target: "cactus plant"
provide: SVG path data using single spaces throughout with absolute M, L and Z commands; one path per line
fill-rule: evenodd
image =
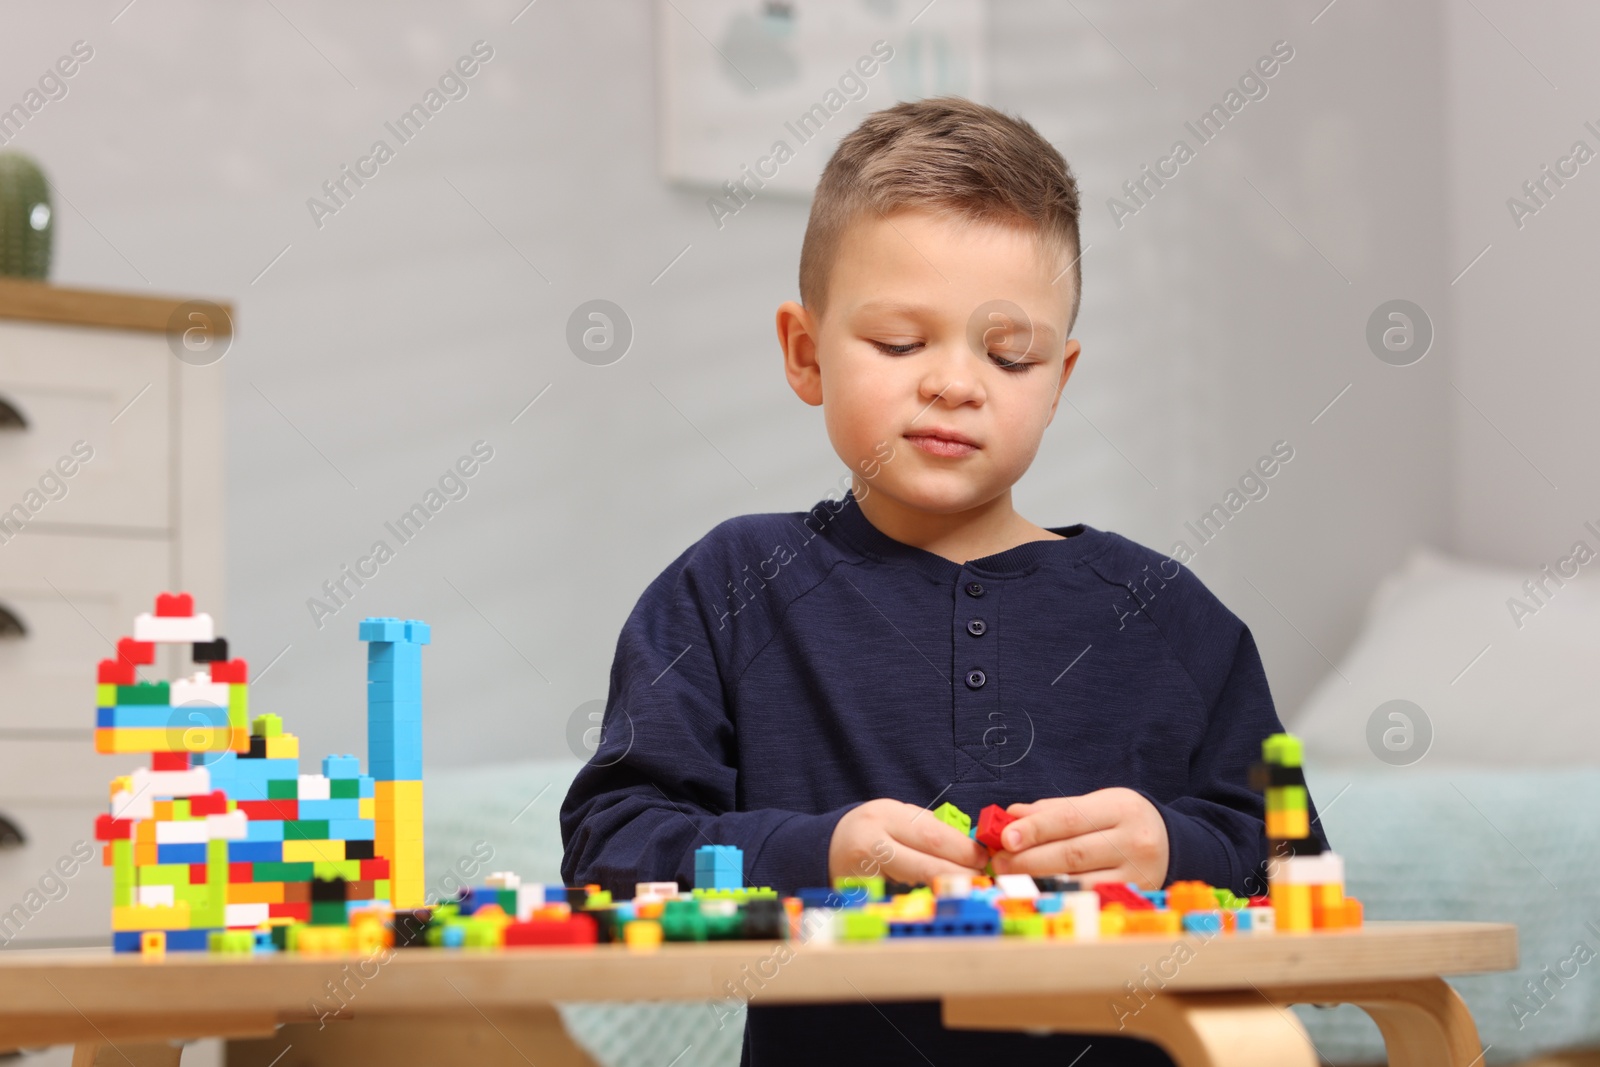
M 52 252 L 54 215 L 49 187 L 41 168 L 28 157 L 18 152 L 0 152 L 0 275 L 44 279 L 48 276 Z

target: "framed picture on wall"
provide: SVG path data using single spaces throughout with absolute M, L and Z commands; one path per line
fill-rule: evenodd
M 809 197 L 834 146 L 867 114 L 898 101 L 953 94 L 984 102 L 987 94 L 986 0 L 660 0 L 657 7 L 660 172 L 666 181 L 723 192 L 731 212 L 755 196 Z

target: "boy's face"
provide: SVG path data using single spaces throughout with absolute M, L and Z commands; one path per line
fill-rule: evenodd
M 1025 228 L 952 220 L 922 210 L 859 221 L 846 232 L 828 284 L 826 312 L 820 320 L 793 301 L 780 306 L 777 323 L 790 384 L 805 402 L 821 406 L 834 450 L 863 484 L 914 511 L 951 515 L 985 504 L 1009 490 L 1031 464 L 1080 349 L 1066 334 L 1072 299 L 1071 275 L 1042 252 L 1038 239 Z

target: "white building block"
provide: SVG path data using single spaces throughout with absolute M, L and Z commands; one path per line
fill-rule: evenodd
M 177 679 L 170 683 L 169 692 L 169 702 L 175 708 L 193 704 L 205 704 L 220 707 L 227 707 L 229 703 L 229 684 L 212 682 L 208 674 L 197 673 L 191 677 Z
M 995 884 L 1003 897 L 1015 899 L 1036 899 L 1039 895 L 1038 885 L 1029 874 L 1002 874 L 995 877 Z
M 804 943 L 813 944 L 833 944 L 837 939 L 837 925 L 841 909 L 823 908 L 807 908 L 802 910 L 800 918 L 800 934 Z
M 303 774 L 298 776 L 298 800 L 325 800 L 330 799 L 331 784 L 329 779 L 320 774 Z
M 248 835 L 248 819 L 244 811 L 237 810 L 221 814 L 205 816 L 204 821 L 208 840 L 246 840 Z
M 513 872 L 493 872 L 486 876 L 484 885 L 499 889 L 514 889 L 519 887 L 521 883 L 520 876 Z
M 163 820 L 155 824 L 156 843 L 160 845 L 175 844 L 203 844 L 208 840 L 206 820 Z
M 111 813 L 114 819 L 154 819 L 153 808 L 154 798 L 147 790 L 136 795 L 132 790 L 119 790 L 111 796 Z
M 142 906 L 175 906 L 175 888 L 171 885 L 141 885 L 136 887 L 137 896 L 136 903 Z
M 1330 851 L 1311 856 L 1293 856 L 1272 860 L 1269 869 L 1269 881 L 1276 884 L 1291 885 L 1343 885 L 1345 876 L 1343 858 L 1338 854 Z
M 142 642 L 175 643 L 211 642 L 215 639 L 213 619 L 208 613 L 200 613 L 185 617 L 160 617 L 145 612 L 135 617 L 133 640 Z
M 1098 940 L 1100 935 L 1100 908 L 1099 895 L 1093 891 L 1078 891 L 1061 893 L 1062 911 L 1073 915 L 1073 940 Z
M 520 922 L 528 921 L 535 910 L 544 906 L 545 902 L 545 890 L 542 884 L 525 884 L 517 885 L 516 912 L 516 919 Z
M 676 899 L 681 891 L 679 885 L 676 881 L 662 882 L 636 882 L 634 898 L 636 902 L 642 900 L 669 900 Z
M 269 905 L 264 903 L 235 903 L 225 905 L 225 915 L 224 922 L 227 927 L 254 927 L 267 923 L 269 918 Z
M 945 899 L 962 899 L 971 897 L 973 885 L 972 875 L 962 874 L 935 874 L 932 889 L 935 897 Z
M 147 768 L 136 768 L 132 775 L 132 791 L 135 796 L 147 796 L 153 799 L 167 799 L 209 794 L 212 790 L 209 769 L 202 767 L 192 767 L 185 771 L 154 771 Z

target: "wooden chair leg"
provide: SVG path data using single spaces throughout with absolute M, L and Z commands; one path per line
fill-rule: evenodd
M 1317 1067 L 1318 1059 L 1298 1016 L 1256 994 L 1196 994 L 1160 993 L 1144 1003 L 1137 1012 L 1117 1012 L 1109 995 L 1034 995 L 991 997 L 945 997 L 942 1018 L 946 1027 L 991 1030 L 1026 1030 L 1126 1036 L 1152 1041 L 1162 1047 L 1180 1067 Z
M 179 1067 L 182 1051 L 181 1045 L 166 1043 L 154 1043 L 144 1044 L 119 1042 L 115 1044 L 91 1043 L 80 1043 L 74 1046 L 72 1067 Z
M 1319 986 L 1269 987 L 1261 992 L 1278 1004 L 1303 1003 L 1354 1003 L 1368 1013 L 1384 1035 L 1390 1067 L 1469 1067 L 1480 1062 L 1484 1051 L 1469 1009 L 1454 988 L 1441 978 L 1428 978 Z

